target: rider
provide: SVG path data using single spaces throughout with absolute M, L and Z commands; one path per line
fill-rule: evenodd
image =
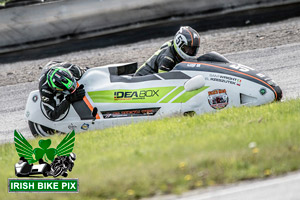
M 158 51 L 157 51 L 136 71 L 135 76 L 142 76 L 150 74 L 167 72 L 173 69 L 175 65 L 184 60 L 191 59 L 196 59 L 196 55 L 198 51 L 200 44 L 200 37 L 197 31 L 188 26 L 182 26 L 179 31 L 175 35 L 173 40 L 169 41 L 162 45 Z
M 45 66 L 43 71 L 39 80 L 39 90 L 41 98 L 43 108 L 44 108 L 48 117 L 52 120 L 56 120 L 69 108 L 70 104 L 76 101 L 82 100 L 85 95 L 85 90 L 83 89 L 83 85 L 77 88 L 77 82 L 87 70 L 77 66 L 69 63 L 56 61 L 52 61 Z

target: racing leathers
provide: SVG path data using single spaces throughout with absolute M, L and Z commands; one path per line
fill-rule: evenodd
M 167 72 L 173 69 L 175 65 L 182 61 L 182 60 L 178 55 L 174 49 L 173 40 L 172 40 L 163 44 L 158 51 L 157 51 L 136 71 L 135 76 L 142 76 L 150 74 Z
M 66 112 L 70 105 L 72 101 L 69 100 L 66 95 L 60 92 L 55 91 L 48 85 L 47 78 L 47 74 L 52 67 L 62 67 L 68 69 L 72 74 L 76 80 L 77 81 L 81 78 L 84 73 L 85 73 L 86 69 L 66 62 L 52 61 L 51 60 L 44 68 L 42 72 L 41 76 L 39 80 L 39 90 L 41 98 L 42 105 L 46 113 L 50 120 L 55 120 L 59 118 L 62 114 Z

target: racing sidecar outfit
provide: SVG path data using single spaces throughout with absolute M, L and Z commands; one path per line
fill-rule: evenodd
M 182 60 L 177 54 L 174 48 L 173 41 L 174 40 L 172 40 L 163 44 L 158 51 L 157 51 L 136 71 L 135 76 L 142 76 L 150 74 L 167 72 L 168 71 L 172 70 L 176 64 L 180 63 Z
M 55 91 L 48 85 L 47 80 L 47 74 L 52 67 L 62 67 L 67 69 L 70 71 L 77 81 L 81 78 L 84 73 L 85 73 L 86 69 L 66 62 L 52 61 L 51 60 L 44 68 L 41 74 L 41 76 L 39 80 L 39 90 L 41 98 L 42 105 L 45 110 L 47 115 L 50 119 L 51 120 L 56 120 L 61 115 L 66 112 L 70 105 L 70 102 L 65 99 L 66 94 L 65 96 L 63 93 L 59 93 Z

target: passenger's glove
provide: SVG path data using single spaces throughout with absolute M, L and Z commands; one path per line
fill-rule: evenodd
M 76 91 L 71 94 L 70 94 L 66 96 L 66 100 L 70 102 L 71 103 L 82 100 L 85 95 L 85 90 L 83 89 L 84 87 L 85 86 L 81 85 L 76 89 Z

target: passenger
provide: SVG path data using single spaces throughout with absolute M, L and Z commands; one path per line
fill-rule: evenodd
M 77 66 L 69 63 L 63 62 L 52 61 L 45 66 L 43 71 L 39 80 L 39 90 L 41 98 L 42 105 L 44 108 L 48 117 L 52 120 L 58 119 L 62 114 L 66 112 L 69 107 L 71 103 L 82 100 L 85 95 L 85 90 L 83 89 L 83 85 L 77 88 L 77 82 L 82 76 L 85 72 L 87 70 Z
M 199 49 L 200 45 L 200 36 L 197 31 L 188 26 L 182 26 L 175 36 L 173 40 L 169 41 L 162 45 L 158 51 L 157 51 L 136 71 L 135 76 L 142 76 L 150 74 L 167 72 L 173 69 L 175 65 L 185 60 L 195 59 Z

